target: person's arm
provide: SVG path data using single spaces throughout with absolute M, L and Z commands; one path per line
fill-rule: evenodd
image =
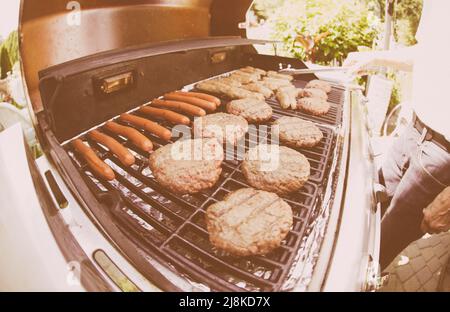
M 412 71 L 414 63 L 415 56 L 417 52 L 417 45 L 413 46 L 391 51 L 381 51 L 359 52 L 353 52 L 349 54 L 343 65 L 345 67 L 349 68 L 348 73 L 355 75 L 360 75 L 376 67 L 387 67 L 403 71 Z
M 423 211 L 424 216 L 421 224 L 421 228 L 424 233 L 428 233 L 432 234 L 447 231 L 450 229 L 450 187 L 447 187 L 435 198 L 431 204 L 426 207 Z

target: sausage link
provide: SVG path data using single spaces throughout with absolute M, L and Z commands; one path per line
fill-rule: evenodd
M 107 147 L 111 152 L 117 156 L 122 163 L 126 166 L 132 165 L 135 161 L 135 157 L 131 154 L 127 148 L 111 137 L 96 130 L 93 130 L 88 133 L 88 135 L 91 139 Z
M 144 118 L 129 114 L 125 113 L 125 114 L 120 115 L 120 120 L 128 122 L 136 126 L 144 129 L 149 132 L 154 134 L 164 140 L 168 141 L 171 139 L 172 135 L 171 131 L 165 128 L 154 122 Z
M 152 101 L 152 105 L 157 107 L 170 109 L 174 109 L 193 116 L 205 116 L 206 114 L 205 110 L 201 108 L 194 105 L 183 102 L 176 101 L 164 100 L 155 99 Z
M 216 107 L 218 107 L 222 104 L 221 103 L 220 99 L 214 96 L 205 93 L 195 92 L 191 92 L 177 91 L 174 93 L 179 94 L 186 96 L 193 97 L 201 99 L 214 103 Z
M 161 109 L 148 106 L 145 106 L 141 108 L 140 107 L 139 111 L 150 116 L 161 118 L 175 124 L 179 124 L 188 125 L 190 124 L 190 120 L 189 118 L 185 116 L 169 110 Z
M 83 156 L 87 163 L 90 168 L 96 173 L 102 177 L 107 180 L 114 180 L 115 176 L 114 171 L 105 163 L 99 158 L 95 152 L 80 139 L 76 139 L 71 142 L 72 145 L 79 154 Z
M 164 99 L 169 100 L 171 100 L 183 102 L 199 107 L 205 110 L 210 112 L 215 111 L 217 107 L 215 103 L 208 101 L 195 97 L 187 96 L 176 92 L 172 92 L 164 95 Z
M 137 130 L 131 127 L 124 126 L 111 121 L 110 121 L 105 124 L 105 128 L 116 134 L 121 135 L 129 139 L 135 145 L 142 150 L 147 152 L 153 149 L 153 145 L 150 139 L 149 139 L 144 135 Z

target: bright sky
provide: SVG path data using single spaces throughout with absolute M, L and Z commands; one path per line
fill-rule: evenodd
M 2 0 L 0 4 L 0 37 L 6 38 L 11 31 L 17 29 L 18 25 L 19 13 L 20 0 Z

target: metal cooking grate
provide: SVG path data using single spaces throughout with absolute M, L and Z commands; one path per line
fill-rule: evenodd
M 124 167 L 116 157 L 100 145 L 85 137 L 84 138 L 103 160 L 115 170 L 116 180 L 106 181 L 93 176 L 84 160 L 71 148 L 70 144 L 66 145 L 66 149 L 80 170 L 94 182 L 91 186 L 98 191 L 116 190 L 120 193 L 126 207 L 118 211 L 113 212 L 119 225 L 131 234 L 130 239 L 137 240 L 148 252 L 161 258 L 194 281 L 208 285 L 211 289 L 221 291 L 275 291 L 280 289 L 294 260 L 312 212 L 320 202 L 322 186 L 327 175 L 331 152 L 334 142 L 333 130 L 319 125 L 324 134 L 324 139 L 317 147 L 299 150 L 309 159 L 311 166 L 311 178 L 299 192 L 282 197 L 292 207 L 294 214 L 294 225 L 280 248 L 265 256 L 236 258 L 216 250 L 210 245 L 204 219 L 206 209 L 210 204 L 222 200 L 226 194 L 248 185 L 240 169 L 241 162 L 237 160 L 224 160 L 222 174 L 216 186 L 198 194 L 181 196 L 170 193 L 157 183 L 148 167 L 148 154 L 140 150 L 129 141 L 102 128 L 105 133 L 113 137 L 131 150 L 136 158 L 136 163 L 130 167 Z M 148 132 L 140 130 L 152 140 L 156 149 L 165 143 Z M 285 110 L 274 110 L 273 120 L 287 114 Z M 161 123 L 169 129 L 170 125 Z M 312 119 L 308 114 L 305 119 Z M 336 107 L 342 104 L 338 101 Z

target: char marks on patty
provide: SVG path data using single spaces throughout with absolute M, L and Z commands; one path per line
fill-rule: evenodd
M 306 97 L 298 100 L 298 109 L 316 116 L 324 115 L 329 112 L 330 107 L 330 103 L 325 100 L 318 98 L 312 98 Z
M 221 201 L 213 204 L 208 207 L 206 213 L 206 222 L 210 240 L 214 247 L 237 256 L 264 255 L 279 247 L 291 228 L 293 223 L 293 214 L 290 206 L 276 194 L 250 188 L 243 188 L 229 194 Z
M 163 146 L 151 154 L 149 160 L 149 166 L 155 178 L 161 185 L 178 194 L 193 194 L 212 187 L 218 180 L 222 170 L 221 165 L 224 157 L 222 145 L 215 139 L 194 139 L 192 140 L 183 140 Z
M 313 88 L 320 89 L 327 93 L 330 93 L 332 89 L 331 85 L 328 82 L 316 79 L 314 80 L 312 80 L 307 83 L 306 88 Z
M 248 151 L 245 155 L 242 165 L 242 171 L 248 182 L 251 186 L 257 189 L 273 192 L 280 194 L 286 194 L 297 191 L 306 183 L 310 175 L 310 164 L 304 155 L 297 151 L 287 147 L 275 145 L 259 144 Z
M 312 122 L 296 117 L 284 116 L 276 120 L 273 124 L 277 127 L 273 127 L 274 132 L 278 134 L 280 142 L 284 144 L 289 146 L 298 148 L 305 147 L 312 147 L 318 144 L 322 140 L 323 136 L 322 131 Z
M 269 104 L 264 101 L 249 98 L 249 99 L 234 100 L 228 103 L 226 107 L 227 112 L 234 115 L 240 116 L 246 119 L 250 123 L 258 123 L 263 122 L 269 120 L 272 116 L 272 109 Z
M 243 117 L 225 113 L 214 113 L 216 114 L 211 114 L 195 119 L 194 124 L 194 132 L 196 136 L 207 138 L 216 138 L 221 143 L 229 142 L 235 144 L 244 136 L 248 130 L 248 122 Z

